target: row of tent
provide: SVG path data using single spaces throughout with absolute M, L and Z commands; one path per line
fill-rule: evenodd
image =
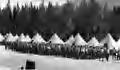
M 120 39 L 117 41 L 115 41 L 110 33 L 108 33 L 104 39 L 99 42 L 96 38 L 97 37 L 93 37 L 87 42 L 85 41 L 79 33 L 74 37 L 72 34 L 66 42 L 64 42 L 56 33 L 54 34 L 53 35 L 49 40 L 50 41 L 45 41 L 40 34 L 37 33 L 37 34 L 33 36 L 33 39 L 32 37 L 31 39 L 29 35 L 24 35 L 23 33 L 19 36 L 17 35 L 13 36 L 12 33 L 8 33 L 8 35 L 7 33 L 4 37 L 1 33 L 0 36 L 0 42 L 4 42 L 2 41 L 9 42 L 17 42 L 15 41 L 24 42 L 31 42 L 31 41 L 35 43 L 46 43 L 59 44 L 63 44 L 70 45 L 70 46 L 74 44 L 77 46 L 85 46 L 85 45 L 97 47 L 95 46 L 104 46 L 102 45 L 107 44 L 109 48 L 110 49 L 114 49 L 112 48 L 119 49 L 120 49 Z

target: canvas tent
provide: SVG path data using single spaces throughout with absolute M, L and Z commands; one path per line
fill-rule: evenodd
M 92 47 L 100 46 L 100 44 L 98 40 L 97 41 L 96 37 L 92 37 L 90 41 L 88 42 L 88 46 L 94 46 Z
M 120 37 L 116 43 L 116 48 L 117 50 L 120 49 Z
M 10 33 L 6 36 L 6 40 L 4 41 L 9 42 L 15 42 L 16 40 L 14 36 L 13 37 L 12 33 Z
M 6 38 L 11 35 L 13 34 L 11 33 L 6 33 L 6 35 L 4 37 Z
M 25 42 L 25 35 L 22 33 L 18 39 L 18 41 L 23 42 Z
M 42 37 L 42 36 L 37 33 L 32 39 L 34 43 L 46 43 L 46 42 Z
M 19 36 L 17 34 L 14 36 L 16 40 L 17 38 L 18 40 Z
M 72 34 L 66 42 L 64 43 L 71 46 L 74 42 L 75 40 L 75 39 Z
M 32 40 L 29 35 L 26 35 L 25 38 L 25 42 L 31 42 Z
M 82 46 L 87 45 L 86 41 L 82 38 L 80 34 L 78 33 L 75 37 L 75 45 L 78 46 Z
M 31 42 L 31 37 L 30 39 L 29 35 L 26 35 L 26 36 L 22 33 L 18 39 L 18 41 L 23 42 Z
M 109 32 L 106 37 L 101 41 L 101 44 L 104 44 L 102 45 L 107 44 L 109 49 L 113 49 L 113 48 L 117 49 L 116 42 L 113 38 Z
M 13 36 L 12 33 L 9 33 L 6 37 L 6 41 L 9 42 L 14 42 L 18 40 L 19 36 L 17 35 Z
M 50 39 L 48 42 L 54 44 L 64 44 L 63 40 L 61 39 L 59 38 L 61 37 L 57 37 L 59 36 L 55 33 Z
M 2 42 L 5 38 L 4 37 L 0 32 L 0 42 Z

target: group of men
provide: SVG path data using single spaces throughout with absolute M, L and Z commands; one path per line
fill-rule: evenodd
M 107 61 L 109 60 L 109 56 L 112 56 L 114 59 L 119 60 L 120 58 L 120 50 L 110 49 L 107 48 L 107 45 L 105 45 L 102 47 L 95 47 L 86 45 L 84 46 L 78 46 L 72 45 L 72 46 L 60 44 L 53 44 L 49 43 L 45 44 L 43 43 L 39 44 L 35 43 L 27 43 L 19 42 L 16 42 L 12 43 L 5 43 L 7 49 L 10 49 L 14 51 L 25 53 L 31 54 L 44 55 L 55 56 L 64 57 L 78 59 L 102 59 L 103 61 L 104 57 Z

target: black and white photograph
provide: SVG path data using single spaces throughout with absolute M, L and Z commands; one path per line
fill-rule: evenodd
M 0 70 L 120 70 L 120 0 L 0 0 Z

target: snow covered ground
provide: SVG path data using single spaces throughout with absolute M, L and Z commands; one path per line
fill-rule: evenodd
M 119 70 L 120 68 L 120 63 L 103 62 L 102 62 L 95 60 L 77 60 L 65 58 L 58 57 L 48 56 L 41 56 L 35 55 L 25 54 L 9 51 L 11 50 L 6 50 L 2 49 L 1 51 L 0 49 L 0 70 L 18 70 L 20 67 L 21 66 L 25 64 L 26 59 L 32 60 L 36 62 L 36 68 L 39 70 Z

